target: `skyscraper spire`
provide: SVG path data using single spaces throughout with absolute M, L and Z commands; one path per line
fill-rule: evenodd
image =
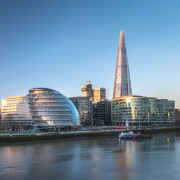
M 125 40 L 124 32 L 123 29 L 120 33 L 119 43 L 117 57 L 116 69 L 114 85 L 113 98 L 114 99 L 119 97 L 124 96 L 132 95 L 131 83 L 130 78 L 129 68 L 128 64 L 128 60 L 127 56 Z
M 119 42 L 119 46 L 127 48 L 125 46 L 125 41 L 124 32 L 123 29 L 120 33 Z

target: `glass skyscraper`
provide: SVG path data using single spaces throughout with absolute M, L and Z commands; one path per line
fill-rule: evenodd
M 136 96 L 132 96 L 132 91 L 130 77 L 126 47 L 124 33 L 124 31 L 120 31 L 120 36 L 117 56 L 116 71 L 115 76 L 113 96 L 113 100 L 111 102 L 111 119 L 112 125 L 126 125 L 126 121 L 131 125 L 158 125 L 160 126 L 165 125 L 173 125 L 175 120 L 175 101 L 170 101 L 166 99 L 159 99 L 150 97 Z
M 118 97 L 132 95 L 132 91 L 130 77 L 128 62 L 127 54 L 126 49 L 125 39 L 124 35 L 124 31 L 123 30 L 120 32 L 119 47 L 118 45 L 117 61 L 116 66 L 115 79 L 114 84 L 113 99 L 120 98 Z
M 75 106 L 76 107 L 79 114 L 80 120 L 81 125 L 84 126 L 90 126 L 91 124 L 91 103 L 92 103 L 89 99 L 88 97 L 70 97 L 69 100 L 71 100 L 71 101 Z

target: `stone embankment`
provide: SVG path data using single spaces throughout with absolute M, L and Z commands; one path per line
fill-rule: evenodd
M 84 138 L 91 138 L 107 136 L 118 136 L 121 132 L 128 131 L 126 130 L 102 130 L 100 131 L 78 131 L 70 132 L 52 133 L 17 133 L 13 134 L 13 133 L 0 134 L 0 143 L 6 143 L 25 142 L 35 141 L 48 140 L 57 140 L 69 138 L 71 139 Z M 157 129 L 157 128 L 155 129 L 143 129 L 133 130 L 134 133 L 140 132 L 146 134 L 151 134 L 163 132 L 178 131 L 180 132 L 180 128 L 161 128 Z

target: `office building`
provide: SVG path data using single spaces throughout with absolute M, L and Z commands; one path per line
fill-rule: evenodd
M 163 125 L 167 126 L 171 126 L 174 124 L 175 120 L 175 102 L 173 101 L 169 101 L 166 99 L 160 99 L 148 97 L 138 96 L 125 96 L 118 99 L 116 99 L 112 100 L 111 105 L 111 119 L 112 125 L 117 126 L 122 125 L 126 125 L 127 121 L 129 125 L 142 126 L 151 125 L 158 126 L 163 126 Z
M 167 124 L 168 122 L 175 121 L 175 102 L 173 101 L 169 101 L 166 99 L 160 99 L 154 98 L 150 98 L 151 104 L 151 121 L 154 122 L 162 122 L 162 124 Z
M 33 127 L 34 122 L 33 121 L 29 110 L 28 101 L 28 95 L 22 95 L 20 96 L 15 96 L 9 97 L 5 99 L 2 99 L 2 128 L 5 129 L 14 130 L 19 131 L 27 129 L 32 129 Z
M 106 89 L 104 88 L 94 88 L 93 91 L 93 102 L 96 103 L 102 101 L 106 99 Z
M 109 100 L 105 100 L 103 101 L 97 102 L 96 113 L 97 114 L 96 125 L 105 126 L 103 125 L 110 126 L 111 124 L 111 102 Z
M 81 90 L 82 92 L 82 97 L 87 97 L 90 101 L 94 103 L 99 102 L 106 99 L 106 89 L 104 88 L 94 88 L 93 90 L 92 86 L 91 81 L 87 81 L 87 84 L 82 86 Z
M 131 81 L 130 78 L 129 68 L 127 55 L 126 48 L 124 33 L 124 31 L 121 31 L 120 34 L 119 44 L 118 48 L 117 59 L 116 66 L 115 79 L 114 84 L 113 99 L 120 98 L 118 97 L 132 95 Z
M 91 124 L 91 102 L 88 97 L 71 97 L 69 98 L 75 106 L 79 114 L 80 120 L 82 126 L 90 126 Z
M 50 128 L 56 129 L 57 128 L 62 127 L 75 126 L 79 126 L 80 124 L 79 120 L 79 116 L 76 108 L 72 102 L 65 96 L 59 92 L 52 89 L 46 88 L 33 88 L 29 90 L 29 106 L 32 117 L 32 119 L 37 127 L 38 128 L 44 130 Z
M 82 97 L 85 97 L 89 98 L 90 101 L 93 101 L 93 91 L 91 81 L 87 81 L 87 84 L 82 86 L 81 90 L 82 92 Z

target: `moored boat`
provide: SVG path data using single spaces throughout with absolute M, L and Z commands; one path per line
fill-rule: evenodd
M 119 134 L 119 138 L 121 139 L 125 139 L 139 141 L 145 139 L 150 139 L 154 136 L 150 135 L 143 135 L 139 133 L 137 134 L 133 134 L 133 132 L 124 132 L 126 133 L 122 132 L 123 133 Z
M 132 139 L 134 135 L 133 132 L 121 132 L 123 133 L 119 134 L 119 138 L 122 139 Z

